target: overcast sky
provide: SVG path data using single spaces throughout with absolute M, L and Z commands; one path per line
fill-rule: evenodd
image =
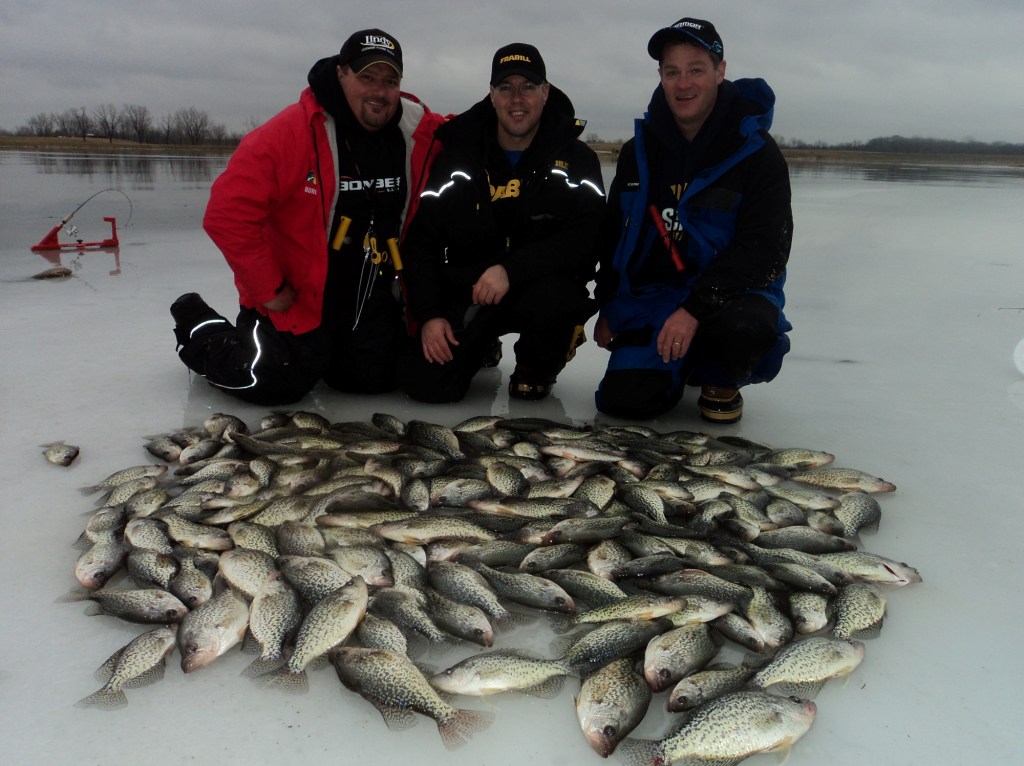
M 832 143 L 895 135 L 1024 143 L 1024 0 L 849 0 L 698 0 L 683 3 L 595 0 L 590 2 L 429 0 L 192 0 L 8 0 L 0 9 L 0 127 L 14 131 L 37 113 L 108 104 L 145 104 L 156 119 L 181 108 L 197 107 L 234 133 L 264 120 L 297 99 L 313 61 L 336 52 L 347 35 L 361 28 L 380 27 L 397 37 L 405 52 L 404 87 L 437 111 L 458 113 L 486 94 L 491 55 L 497 47 L 516 40 L 536 44 L 546 60 L 550 82 L 565 90 L 588 125 L 586 131 L 607 140 L 630 137 L 633 118 L 643 113 L 657 80 L 656 65 L 645 53 L 650 34 L 686 15 L 711 20 L 723 36 L 728 78 L 763 77 L 776 92 L 775 136 Z

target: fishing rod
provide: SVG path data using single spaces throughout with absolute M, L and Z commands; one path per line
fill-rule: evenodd
M 103 217 L 103 220 L 111 224 L 111 237 L 102 240 L 90 242 L 78 240 L 72 243 L 61 243 L 58 236 L 61 229 L 69 223 L 77 212 L 98 195 L 108 192 L 115 192 L 124 196 L 129 205 L 129 215 L 128 222 L 125 227 L 130 225 L 133 214 L 133 205 L 129 196 L 121 190 L 116 188 L 107 188 L 94 193 L 87 198 L 50 230 L 46 236 L 38 243 L 30 248 L 34 251 L 71 250 L 97 249 L 119 247 L 116 221 L 116 217 Z M 73 237 L 78 234 L 78 228 L 72 225 L 67 227 L 65 234 Z

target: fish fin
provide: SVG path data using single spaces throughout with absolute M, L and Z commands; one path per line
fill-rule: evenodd
M 261 685 L 282 690 L 294 694 L 306 694 L 310 688 L 306 671 L 292 672 L 286 665 L 276 670 L 254 677 L 253 680 Z
M 93 602 L 88 605 L 84 611 L 85 616 L 99 616 L 105 614 L 105 612 L 100 604 Z
M 262 654 L 262 646 L 257 638 L 247 628 L 241 648 L 244 653 L 251 654 Z
M 557 696 L 561 691 L 565 682 L 565 676 L 554 676 L 535 686 L 519 690 L 524 694 L 543 699 L 551 699 Z
M 255 678 L 279 670 L 285 661 L 283 657 L 266 657 L 260 656 L 253 660 L 247 667 L 242 670 L 241 675 L 250 678 Z
M 408 708 L 370 700 L 381 714 L 388 728 L 394 731 L 399 731 L 411 728 L 416 725 L 416 718 L 412 710 Z
M 127 705 L 127 697 L 123 691 L 116 691 L 104 688 L 80 700 L 74 705 L 77 707 L 96 707 L 104 709 L 116 709 Z
M 86 600 L 91 596 L 93 592 L 81 586 L 74 587 L 66 594 L 57 598 L 54 603 L 75 603 Z
M 158 682 L 164 677 L 165 671 L 165 660 L 161 659 L 161 661 L 123 684 L 123 688 L 140 688 Z
M 95 677 L 105 683 L 110 680 L 117 662 L 123 654 L 125 647 L 122 647 L 112 654 L 95 672 Z
M 492 712 L 463 709 L 459 709 L 455 715 L 443 722 L 437 721 L 438 731 L 447 750 L 454 750 L 465 744 L 472 735 L 484 729 L 492 723 L 495 717 Z
M 783 682 L 771 685 L 773 690 L 786 696 L 794 696 L 806 699 L 814 699 L 823 687 L 826 680 L 820 680 L 818 681 L 796 682 Z

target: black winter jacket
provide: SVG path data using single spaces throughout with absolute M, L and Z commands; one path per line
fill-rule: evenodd
M 488 97 L 443 125 L 434 134 L 444 147 L 434 164 L 416 216 L 402 245 L 406 284 L 413 317 L 420 324 L 434 318 L 459 319 L 470 304 L 472 287 L 483 272 L 496 263 L 504 266 L 509 276 L 510 292 L 548 274 L 576 275 L 582 288 L 593 278 L 604 203 L 604 192 L 599 159 L 578 137 L 585 123 L 576 120 L 572 102 L 552 85 L 537 134 L 514 168 L 497 142 L 497 117 Z

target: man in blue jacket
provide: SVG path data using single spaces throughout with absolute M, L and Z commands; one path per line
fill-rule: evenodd
M 686 384 L 702 387 L 698 408 L 703 418 L 722 424 L 738 422 L 742 414 L 741 386 L 774 379 L 789 348 L 783 289 L 792 236 L 791 194 L 787 164 L 770 134 L 775 95 L 762 79 L 726 80 L 723 42 L 712 23 L 686 17 L 652 35 L 647 53 L 659 63 L 660 80 L 643 119 L 636 121 L 635 136 L 622 148 L 609 198 L 609 212 L 596 294 L 601 307 L 595 331 L 595 342 L 612 353 L 596 396 L 598 410 L 627 419 L 650 419 L 677 406 Z

